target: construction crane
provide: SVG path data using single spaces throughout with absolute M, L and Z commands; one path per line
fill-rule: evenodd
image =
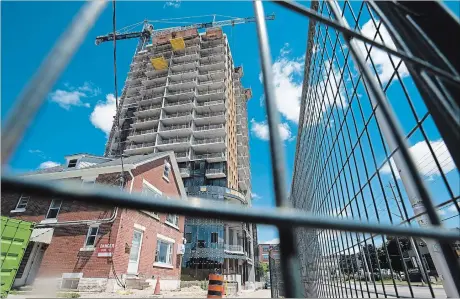
M 148 39 L 155 36 L 171 33 L 172 32 L 190 29 L 199 29 L 216 27 L 220 27 L 232 25 L 233 26 L 239 24 L 255 22 L 255 17 L 238 18 L 228 19 L 230 20 L 215 21 L 215 16 L 213 22 L 198 23 L 184 26 L 180 26 L 154 30 L 153 25 L 148 23 L 148 21 L 144 21 L 144 23 L 142 31 L 116 34 L 115 36 L 116 40 L 121 40 L 135 38 L 140 38 L 139 44 L 137 50 L 140 50 Z M 110 33 L 102 36 L 96 36 L 95 44 L 98 45 L 104 42 L 113 41 L 114 37 L 114 33 Z M 276 15 L 272 14 L 265 17 L 266 20 L 274 20 Z

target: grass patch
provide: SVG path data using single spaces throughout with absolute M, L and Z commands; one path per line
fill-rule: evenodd
M 19 294 L 18 290 L 12 289 L 11 289 L 8 294 L 11 295 L 15 295 Z

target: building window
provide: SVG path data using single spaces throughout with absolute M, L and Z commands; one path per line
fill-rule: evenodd
M 157 189 L 153 186 L 144 181 L 143 183 L 142 190 L 141 194 L 149 196 L 153 198 L 161 198 L 162 194 L 160 190 Z M 147 212 L 157 218 L 159 218 L 159 214 L 157 212 L 149 211 Z
M 211 243 L 218 243 L 218 233 L 216 232 L 212 232 L 211 235 Z
M 97 226 L 93 226 L 89 227 L 85 242 L 85 247 L 94 247 L 94 245 L 95 245 L 98 232 L 99 227 Z
M 262 254 L 263 259 L 266 260 L 268 259 L 268 254 Z
M 168 222 L 168 223 L 177 227 L 178 227 L 179 221 L 179 216 L 175 214 L 168 214 L 166 218 L 166 222 Z
M 192 233 L 185 233 L 185 235 L 186 243 L 189 244 L 192 242 Z
M 169 163 L 167 163 L 169 162 L 165 160 L 164 166 L 163 177 L 167 179 L 169 179 L 169 175 L 171 167 Z
M 46 219 L 55 219 L 58 215 L 62 204 L 62 200 L 59 200 L 53 199 L 51 203 L 50 207 L 46 216 Z
M 25 209 L 29 200 L 30 197 L 21 195 L 18 201 L 16 208 L 16 210 L 23 209 Z
M 71 160 L 70 160 L 68 164 L 68 168 L 71 168 L 76 167 L 78 159 L 73 159 Z
M 173 245 L 173 243 L 170 243 L 163 240 L 158 240 L 157 243 L 156 253 L 155 258 L 155 262 L 160 263 L 169 264 L 167 265 L 172 265 Z
M 206 244 L 205 240 L 198 240 L 197 244 L 198 242 L 198 248 L 206 248 Z

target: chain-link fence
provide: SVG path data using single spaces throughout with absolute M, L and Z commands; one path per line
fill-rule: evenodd
M 276 297 L 433 297 L 442 296 L 457 297 L 460 289 L 460 268 L 451 243 L 460 240 L 458 232 L 443 228 L 438 209 L 452 206 L 458 215 L 458 168 L 460 164 L 459 139 L 459 45 L 452 40 L 460 34 L 459 22 L 438 2 L 409 3 L 405 2 L 312 2 L 311 9 L 290 1 L 275 2 L 309 18 L 310 22 L 294 176 L 290 199 L 296 209 L 291 209 L 285 182 L 283 146 L 277 129 L 279 124 L 272 74 L 270 52 L 262 2 L 254 1 L 269 129 L 276 209 L 269 210 L 197 200 L 172 200 L 162 194 L 141 194 L 122 192 L 117 188 L 89 187 L 91 180 L 75 183 L 39 181 L 39 177 L 25 178 L 2 173 L 2 191 L 12 195 L 6 206 L 2 195 L 2 214 L 23 213 L 34 208 L 41 211 L 43 220 L 30 215 L 28 220 L 41 223 L 32 237 L 42 245 L 28 249 L 34 257 L 50 255 L 49 238 L 62 238 L 74 234 L 75 245 L 71 247 L 63 243 L 58 250 L 64 266 L 66 252 L 77 248 L 77 262 L 65 268 L 53 269 L 61 274 L 58 282 L 61 289 L 73 289 L 85 266 L 92 265 L 96 274 L 111 280 L 113 288 L 126 287 L 127 280 L 137 288 L 144 288 L 143 282 L 154 286 L 160 275 L 147 271 L 143 281 L 132 279 L 126 272 L 137 275 L 139 266 L 136 262 L 143 237 L 153 232 L 146 229 L 154 219 L 159 219 L 156 235 L 146 237 L 152 249 L 147 267 L 180 268 L 182 236 L 175 231 L 174 237 L 165 236 L 165 232 L 180 226 L 184 216 L 276 225 L 280 233 L 280 261 L 273 261 L 272 286 L 277 285 Z M 52 86 L 105 6 L 104 0 L 87 2 L 18 99 L 2 129 L 2 163 L 7 163 Z M 98 177 L 98 183 L 132 189 L 133 171 L 142 161 L 125 162 L 126 171 Z M 68 226 L 73 225 L 72 208 L 87 214 L 87 221 L 70 233 Z M 411 285 L 414 269 L 427 286 L 424 290 Z M 444 287 L 442 293 L 432 286 L 431 276 L 442 276 Z M 434 272 L 421 248 L 424 241 L 438 274 Z M 52 226 L 58 214 L 68 211 L 68 219 Z M 150 158 L 163 163 L 172 157 L 153 154 Z M 225 248 L 232 255 L 244 253 L 238 246 Z M 119 221 L 120 217 L 131 220 L 129 232 Z M 222 236 L 212 231 L 208 242 L 212 244 Z M 243 267 L 229 258 L 227 267 L 235 269 Z M 103 282 L 95 279 L 86 282 L 92 287 L 99 287 Z M 436 177 L 438 190 L 426 179 Z M 113 239 L 125 236 L 122 243 L 114 246 Z M 64 177 L 64 170 L 53 176 L 58 180 Z M 147 213 L 149 222 L 138 223 Z M 116 170 L 121 160 L 109 165 Z M 402 259 L 398 269 L 393 260 Z M 212 264 L 225 262 L 211 260 Z
M 285 297 L 284 284 L 281 269 L 281 262 L 279 256 L 275 256 L 270 253 L 269 256 L 269 268 L 270 278 L 269 276 L 270 282 L 271 294 L 272 298 L 283 298 Z

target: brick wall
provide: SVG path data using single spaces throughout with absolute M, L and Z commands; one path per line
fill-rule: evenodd
M 159 276 L 163 279 L 180 279 L 180 265 L 177 260 L 177 247 L 182 241 L 185 217 L 179 217 L 178 229 L 165 224 L 166 214 L 160 214 L 159 220 L 139 211 L 123 209 L 119 209 L 115 222 L 100 224 L 95 249 L 101 244 L 114 243 L 115 249 L 112 266 L 111 259 L 106 257 L 97 257 L 97 250 L 89 251 L 82 250 L 88 230 L 88 224 L 75 226 L 55 227 L 52 241 L 45 251 L 37 277 L 61 277 L 62 273 L 83 273 L 83 277 L 102 278 L 113 278 L 111 267 L 113 266 L 118 276 L 127 272 L 129 253 L 135 224 L 145 227 L 140 255 L 139 272 L 142 277 L 149 278 Z M 178 185 L 171 167 L 169 181 L 163 179 L 164 158 L 139 167 L 131 172 L 134 174 L 133 191 L 142 189 L 143 178 L 156 187 L 166 195 L 175 197 L 179 195 Z M 52 200 L 51 198 L 31 197 L 24 212 L 16 213 L 11 213 L 15 208 L 21 194 L 8 194 L 2 193 L 1 215 L 33 222 L 39 222 L 44 220 Z M 110 206 L 83 203 L 76 201 L 68 201 L 64 200 L 57 218 L 58 222 L 81 220 L 95 220 L 108 218 L 112 216 L 114 208 Z M 173 256 L 173 269 L 162 268 L 153 266 L 157 241 L 157 233 L 175 240 Z M 119 173 L 98 175 L 95 183 L 109 185 L 119 185 Z M 126 183 L 125 188 L 129 191 L 131 187 L 131 176 L 125 172 Z M 124 249 L 128 244 L 128 250 Z

